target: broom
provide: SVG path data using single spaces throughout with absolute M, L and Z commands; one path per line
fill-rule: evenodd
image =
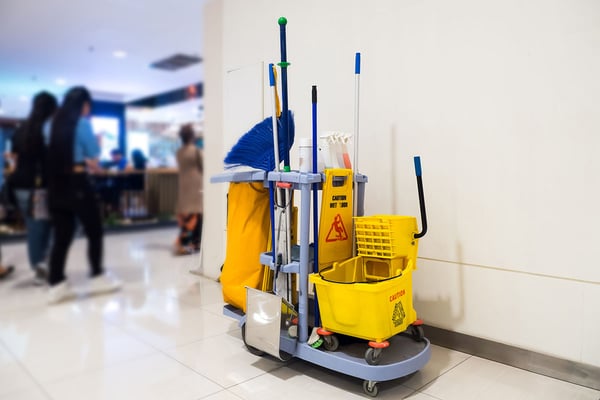
M 227 168 L 243 165 L 266 171 L 271 171 L 275 169 L 274 143 L 273 136 L 273 117 L 269 117 L 258 123 L 242 136 L 229 152 L 224 160 Z M 291 110 L 287 110 L 287 114 L 288 135 L 284 129 L 281 119 L 277 119 L 277 133 L 279 148 L 279 160 L 284 159 L 289 152 L 294 140 L 294 127 L 293 114 Z

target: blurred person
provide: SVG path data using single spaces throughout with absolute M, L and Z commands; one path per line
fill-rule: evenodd
M 87 254 L 90 267 L 89 293 L 111 292 L 120 289 L 122 283 L 106 274 L 102 265 L 103 247 L 103 228 L 99 205 L 91 183 L 88 171 L 99 171 L 98 158 L 100 154 L 100 149 L 88 118 L 91 112 L 92 97 L 85 87 L 74 87 L 67 92 L 62 103 L 53 120 L 48 151 L 48 193 L 50 213 L 54 230 L 54 240 L 50 257 L 48 303 L 56 303 L 75 296 L 67 280 L 65 273 L 65 265 L 67 254 L 74 236 L 77 218 L 84 229 L 88 244 Z
M 140 191 L 144 191 L 145 181 L 145 175 L 144 173 L 146 169 L 147 160 L 143 153 L 140 149 L 134 149 L 131 154 L 132 164 L 132 170 L 133 174 L 130 174 L 129 179 L 128 188 L 131 190 Z
M 181 127 L 179 134 L 182 142 L 182 146 L 177 152 L 176 157 L 179 170 L 179 175 L 177 209 L 177 216 L 180 232 L 175 244 L 175 253 L 181 255 L 191 253 L 200 250 L 203 213 L 203 199 L 202 195 L 203 175 L 203 163 L 202 156 L 199 149 L 195 146 L 195 134 L 191 124 L 186 124 Z
M 139 149 L 134 149 L 131 154 L 132 161 L 134 170 L 144 170 L 146 169 L 147 159 L 144 155 L 142 151 Z
M 34 273 L 34 284 L 41 285 L 46 282 L 47 276 L 46 258 L 50 237 L 51 225 L 48 218 L 45 191 L 47 185 L 46 172 L 46 139 L 44 133 L 46 127 L 58 106 L 56 98 L 50 93 L 44 91 L 37 94 L 33 100 L 33 106 L 28 118 L 15 133 L 12 139 L 12 156 L 15 162 L 15 168 L 10 178 L 10 185 L 14 192 L 18 206 L 25 220 L 26 227 L 28 256 L 30 265 Z
M 106 162 L 102 163 L 103 168 L 108 169 L 114 169 L 117 171 L 124 171 L 127 167 L 127 161 L 120 149 L 114 148 L 116 149 L 111 150 L 110 154 L 111 156 L 111 160 Z
M 104 213 L 111 218 L 115 217 L 116 218 L 121 214 L 122 210 L 120 210 L 120 202 L 124 184 L 122 175 L 117 174 L 106 176 L 99 188 L 101 193 L 102 201 L 105 207 Z M 101 163 L 103 169 L 109 170 L 113 172 L 121 172 L 127 170 L 127 161 L 120 149 L 116 148 L 110 152 L 111 160 L 107 161 Z

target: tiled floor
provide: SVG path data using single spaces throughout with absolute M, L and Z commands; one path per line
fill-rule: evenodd
M 176 257 L 170 256 L 169 247 L 175 235 L 173 228 L 141 233 L 111 235 L 106 238 L 106 266 L 126 282 L 124 290 L 117 294 L 88 298 L 81 295 L 77 300 L 54 306 L 45 305 L 45 290 L 31 286 L 24 244 L 3 245 L 5 262 L 17 264 L 18 271 L 12 279 L 0 283 L 0 399 L 66 399 L 152 399 L 265 400 L 272 399 L 301 400 L 368 398 L 362 392 L 361 381 L 297 360 L 285 364 L 273 359 L 253 356 L 245 350 L 236 322 L 221 315 L 222 301 L 218 282 L 188 273 L 198 262 L 198 256 Z M 432 359 L 423 370 L 407 378 L 380 383 L 379 399 L 446 400 L 540 399 L 547 400 L 583 399 L 599 400 L 599 392 L 439 347 L 433 346 Z M 68 264 L 69 278 L 81 289 L 86 282 L 85 242 L 79 239 L 72 249 Z

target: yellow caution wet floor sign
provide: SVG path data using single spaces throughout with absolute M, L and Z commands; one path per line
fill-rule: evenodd
M 323 184 L 319 232 L 319 270 L 330 265 L 334 262 L 348 259 L 352 257 L 353 201 L 352 197 L 353 193 L 353 171 L 350 169 L 327 169 L 325 172 L 325 181 Z

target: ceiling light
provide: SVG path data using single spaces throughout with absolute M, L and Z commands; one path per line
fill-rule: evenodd
M 113 56 L 116 58 L 123 58 L 127 57 L 127 52 L 122 50 L 117 50 L 113 52 Z
M 65 86 L 66 84 L 66 80 L 63 78 L 57 78 L 55 81 L 56 84 L 60 86 Z
M 27 96 L 23 95 L 19 97 L 19 100 L 22 102 L 28 102 L 29 100 L 29 98 Z

